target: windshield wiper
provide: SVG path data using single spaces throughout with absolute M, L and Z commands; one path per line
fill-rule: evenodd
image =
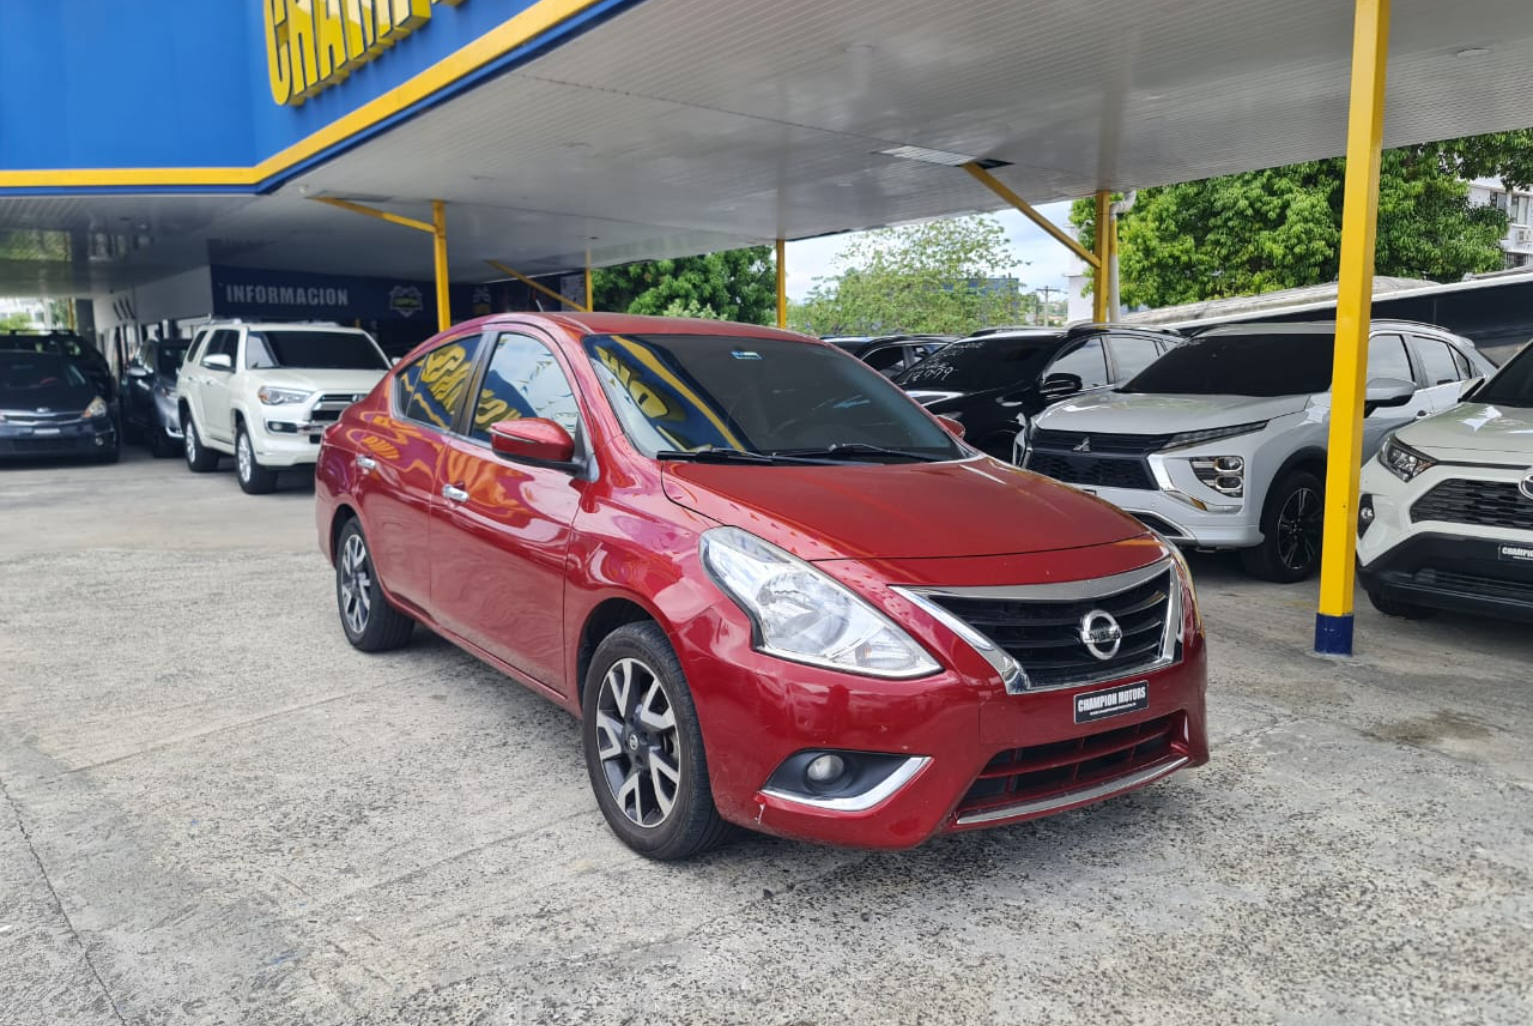
M 786 463 L 823 464 L 830 461 L 822 459 L 795 458 L 793 454 L 761 453 L 729 448 L 708 447 L 696 450 L 662 450 L 655 453 L 655 459 L 664 460 L 709 463 L 726 463 L 771 464 Z
M 951 457 L 934 454 L 853 442 L 855 443 L 838 443 L 825 447 L 772 450 L 770 454 L 774 456 L 791 457 L 818 457 L 831 460 L 862 455 L 877 455 L 898 457 L 923 462 L 933 462 L 946 460 Z

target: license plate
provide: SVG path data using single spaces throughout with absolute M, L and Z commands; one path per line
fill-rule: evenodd
M 1074 716 L 1076 724 L 1088 723 L 1124 714 L 1148 709 L 1148 683 L 1142 681 L 1107 689 L 1075 695 Z
M 1533 546 L 1529 546 L 1506 544 L 1501 544 L 1498 548 L 1498 557 L 1503 560 L 1519 562 L 1533 562 Z
M 33 434 L 37 436 L 55 436 L 61 434 L 61 429 L 56 427 L 37 427 L 33 429 Z

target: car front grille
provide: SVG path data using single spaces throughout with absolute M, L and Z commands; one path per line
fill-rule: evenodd
M 1167 621 L 1171 613 L 1175 571 L 1166 565 L 1152 577 L 1111 593 L 1051 600 L 1047 596 L 1049 586 L 1016 588 L 1013 597 L 989 597 L 937 589 L 923 592 L 927 598 L 1005 650 L 1020 665 L 1027 678 L 1026 688 L 1032 690 L 1116 680 L 1143 671 L 1163 661 L 1166 654 Z M 1081 638 L 1087 615 L 1100 611 L 1110 615 L 1124 635 L 1117 651 L 1106 660 L 1097 656 Z
M 1033 433 L 1031 441 L 1035 447 L 1053 450 L 1074 451 L 1083 444 L 1088 446 L 1087 452 L 1099 454 L 1143 456 L 1158 451 L 1165 446 L 1172 436 L 1168 434 L 1158 435 L 1145 435 L 1039 429 Z
M 338 420 L 341 414 L 363 396 L 358 394 L 346 393 L 348 394 L 322 394 L 316 402 L 310 412 L 310 423 L 329 423 Z
M 1411 506 L 1412 522 L 1433 521 L 1526 530 L 1533 530 L 1533 500 L 1523 496 L 1516 482 L 1452 479 L 1438 484 Z
M 961 800 L 956 813 L 961 824 L 966 819 L 982 820 L 987 811 L 1017 807 L 1023 815 L 1031 804 L 1042 807 L 1069 804 L 1071 792 L 1086 791 L 1185 755 L 1185 713 L 1180 712 L 1070 740 L 1001 751 L 991 759 Z
M 1026 461 L 1026 469 L 1065 483 L 1089 486 L 1144 490 L 1153 490 L 1156 486 L 1146 463 L 1142 458 L 1106 457 L 1069 452 L 1043 451 L 1033 448 Z

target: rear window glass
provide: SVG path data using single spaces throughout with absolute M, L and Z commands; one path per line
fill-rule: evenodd
M 1265 397 L 1314 394 L 1328 391 L 1331 383 L 1334 341 L 1330 333 L 1256 333 L 1202 336 L 1174 348 L 1123 387 L 1123 392 L 1180 395 L 1230 395 Z
M 987 337 L 956 342 L 946 346 L 894 379 L 903 388 L 915 390 L 927 389 L 960 392 L 976 392 L 1010 385 L 1020 381 L 1035 379 L 1058 344 L 1060 336 L 1046 335 L 1035 337 Z

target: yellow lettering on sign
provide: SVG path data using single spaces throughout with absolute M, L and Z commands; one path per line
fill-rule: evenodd
M 275 103 L 286 105 L 292 100 L 293 86 L 288 44 L 288 15 L 287 0 L 267 0 L 263 3 L 270 86 Z
M 275 102 L 295 107 L 323 90 L 344 81 L 354 71 L 428 23 L 437 4 L 457 7 L 463 0 L 263 0 L 270 85 Z
M 342 10 L 342 0 L 313 0 L 318 72 L 320 81 L 328 85 L 344 80 L 350 73 L 346 43 L 345 21 Z

